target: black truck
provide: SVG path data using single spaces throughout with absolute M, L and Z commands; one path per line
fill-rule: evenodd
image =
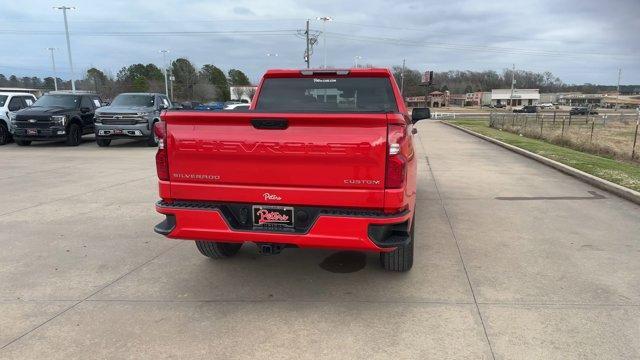
M 101 106 L 100 98 L 95 94 L 72 92 L 50 92 L 41 97 L 30 107 L 16 112 L 12 117 L 13 136 L 18 146 L 28 146 L 33 141 L 45 141 L 64 140 L 67 146 L 76 146 L 80 144 L 83 134 L 94 134 L 94 118 L 95 110 Z

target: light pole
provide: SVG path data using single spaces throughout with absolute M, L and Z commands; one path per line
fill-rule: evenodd
M 403 59 L 403 62 L 401 74 L 401 93 L 402 97 L 404 94 L 404 87 L 405 69 L 405 63 L 406 59 Z M 403 101 L 404 101 L 404 97 L 403 97 Z
M 354 67 L 357 68 L 358 68 L 358 60 L 361 60 L 362 58 L 362 56 L 355 56 L 354 59 Z
M 267 53 L 266 56 L 270 58 L 273 57 L 277 57 L 280 55 L 277 53 Z
M 54 88 L 56 92 L 58 90 L 57 81 L 57 76 L 55 63 L 54 52 L 55 48 L 51 47 L 47 48 L 51 53 L 51 57 L 53 72 Z
M 163 66 L 164 70 L 165 86 L 165 94 L 168 98 L 169 96 L 168 78 L 167 69 L 166 54 L 170 51 L 168 50 L 164 49 L 159 51 L 160 52 L 163 54 Z
M 67 46 L 69 63 L 70 66 L 72 91 L 75 92 L 75 83 L 73 65 L 72 61 L 71 48 L 69 34 L 67 16 L 67 10 L 74 10 L 76 7 L 58 6 L 52 8 L 62 10 L 64 19 Z
M 509 103 L 509 109 L 512 109 L 513 105 L 513 97 L 515 81 L 515 64 L 513 64 L 512 68 L 512 72 L 511 89 Z
M 326 70 L 327 66 L 327 56 L 326 37 L 326 21 L 330 21 L 334 20 L 330 17 L 326 16 L 322 17 L 318 17 L 315 19 L 323 21 L 323 37 L 324 57 L 324 66 L 323 66 Z
M 170 86 L 171 94 L 170 99 L 173 103 L 174 99 L 174 93 L 173 84 L 175 80 L 175 76 L 171 75 L 169 79 L 170 81 Z

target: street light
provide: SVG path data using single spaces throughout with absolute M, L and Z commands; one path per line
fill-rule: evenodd
M 316 21 L 317 20 L 323 21 L 323 32 L 322 30 L 323 36 L 324 58 L 324 67 L 326 70 L 327 64 L 327 56 L 326 37 L 326 22 L 334 20 L 330 17 L 326 16 L 322 17 L 316 17 Z
M 55 7 L 54 5 L 53 9 L 57 9 L 63 11 L 64 22 L 65 26 L 66 39 L 68 54 L 70 69 L 71 75 L 71 79 L 72 91 L 75 92 L 75 83 L 73 67 L 70 42 L 68 26 L 67 15 L 67 10 L 75 10 L 75 7 L 59 6 Z
M 164 49 L 159 51 L 159 52 L 163 54 L 163 66 L 164 70 L 165 86 L 165 94 L 168 98 L 169 96 L 168 77 L 167 73 L 167 69 L 166 54 L 169 53 L 169 50 Z
M 57 76 L 55 62 L 54 54 L 54 50 L 56 50 L 56 48 L 50 47 L 46 49 L 51 52 L 51 56 L 53 72 L 54 88 L 56 92 L 58 90 L 57 81 Z
M 266 56 L 270 58 L 272 57 L 276 57 L 276 58 L 280 55 L 277 53 L 267 53 Z M 270 64 L 270 61 L 269 62 Z
M 362 58 L 362 56 L 355 56 L 354 59 L 354 67 L 357 68 L 358 68 L 358 60 L 361 60 Z

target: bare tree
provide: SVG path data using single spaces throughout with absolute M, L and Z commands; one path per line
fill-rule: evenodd
M 201 101 L 222 100 L 224 99 L 220 99 L 221 93 L 216 86 L 210 83 L 203 79 L 201 79 L 193 86 L 193 91 L 194 95 L 193 96 L 194 100 Z
M 256 93 L 256 88 L 252 87 L 246 90 L 246 95 L 252 100 Z
M 234 87 L 232 91 L 234 98 L 234 100 L 238 100 L 242 99 L 243 96 L 246 95 L 246 88 L 237 86 L 235 87 Z

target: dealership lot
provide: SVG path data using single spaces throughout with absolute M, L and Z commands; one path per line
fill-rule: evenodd
M 409 273 L 388 273 L 379 268 L 376 254 L 334 253 L 330 251 L 288 249 L 272 258 L 257 255 L 253 246 L 245 246 L 236 258 L 215 262 L 200 255 L 192 242 L 167 240 L 151 230 L 163 218 L 153 210 L 157 195 L 153 150 L 143 143 L 115 142 L 107 149 L 87 141 L 76 149 L 53 143 L 39 143 L 20 149 L 14 143 L 0 148 L 0 312 L 0 358 L 290 358 L 532 358 L 640 358 L 640 207 L 599 190 L 549 168 L 437 122 L 419 122 L 419 171 L 415 265 Z

